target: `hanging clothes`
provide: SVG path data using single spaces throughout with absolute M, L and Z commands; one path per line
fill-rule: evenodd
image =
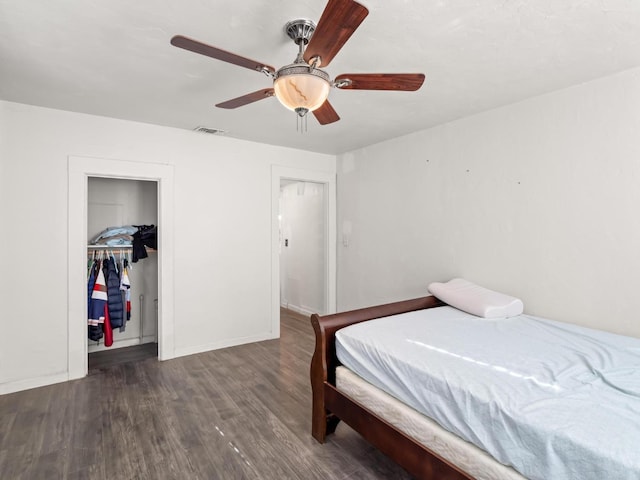
M 128 272 L 128 260 L 126 259 L 122 259 L 122 263 L 120 279 L 120 290 L 124 292 L 125 298 L 125 320 L 120 328 L 120 332 L 126 331 L 125 330 L 127 320 L 128 322 L 131 318 L 131 285 Z
M 113 344 L 113 329 L 119 328 L 120 332 L 125 331 L 127 321 L 131 320 L 131 283 L 129 274 L 133 267 L 131 261 L 135 262 L 139 259 L 148 257 L 146 247 L 157 249 L 157 230 L 155 225 L 130 225 L 121 227 L 110 227 L 99 234 L 91 240 L 92 244 L 105 246 L 106 250 L 100 249 L 95 249 L 93 255 L 93 264 L 88 264 L 87 292 L 88 296 L 88 336 L 91 340 L 98 341 L 104 337 L 105 347 Z M 115 257 L 110 247 L 117 249 L 121 244 L 130 242 L 132 237 L 131 257 L 122 258 L 122 248 L 119 262 Z M 106 249 L 111 251 L 108 255 Z
M 96 279 L 97 273 L 99 267 L 99 263 L 95 260 L 91 260 L 88 275 L 88 293 L 87 297 L 88 303 L 88 307 L 87 311 L 90 312 L 91 310 L 91 299 Z
M 108 305 L 104 305 L 104 312 L 105 320 L 103 325 L 104 335 L 104 343 L 105 347 L 109 347 L 113 345 L 113 331 L 111 325 Z
M 148 255 L 145 246 L 155 249 L 157 249 L 157 229 L 155 225 L 135 225 L 138 230 L 133 236 L 133 257 L 132 262 L 135 263 L 140 259 L 148 258 Z
M 119 328 L 123 326 L 124 322 L 124 310 L 122 294 L 120 287 L 120 278 L 117 269 L 115 259 L 111 257 L 105 260 L 105 275 L 106 279 L 108 311 L 111 328 Z
M 100 267 L 100 262 L 97 262 L 98 266 L 94 286 L 92 292 L 88 318 L 88 336 L 90 340 L 99 341 L 103 336 L 103 327 L 105 319 L 105 308 L 107 305 L 107 287 L 103 271 Z

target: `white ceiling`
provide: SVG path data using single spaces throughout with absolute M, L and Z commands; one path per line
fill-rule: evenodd
M 272 85 L 265 75 L 170 46 L 171 36 L 181 34 L 276 67 L 293 62 L 298 48 L 283 32 L 285 22 L 298 18 L 319 19 L 326 0 L 180 0 L 0 0 L 0 99 L 17 102 L 188 129 L 203 126 L 225 130 L 230 137 L 332 154 L 340 153 L 640 65 L 640 0 L 361 0 L 371 12 L 327 69 L 332 78 L 342 73 L 426 73 L 425 85 L 418 92 L 395 92 L 331 90 L 330 100 L 342 120 L 323 127 L 310 115 L 306 134 L 296 132 L 296 115 L 283 107 L 272 97 L 231 111 L 213 107 L 217 103 Z

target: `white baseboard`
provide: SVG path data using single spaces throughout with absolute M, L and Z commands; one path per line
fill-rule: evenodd
M 307 307 L 301 307 L 291 304 L 281 304 L 281 307 L 301 314 L 308 317 L 315 313 L 319 313 L 318 312 L 312 310 Z
M 67 372 L 27 379 L 9 382 L 0 384 L 0 395 L 2 395 L 35 388 L 58 383 L 69 381 L 69 376 Z
M 256 342 L 278 338 L 270 332 L 267 333 L 245 337 L 241 337 L 233 339 L 196 346 L 183 348 L 176 348 L 174 358 L 184 356 L 207 352 L 209 351 L 241 345 Z

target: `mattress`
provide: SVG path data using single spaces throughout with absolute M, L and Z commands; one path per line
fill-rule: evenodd
M 433 420 L 445 429 L 488 453 L 501 463 L 511 466 L 525 477 L 536 480 L 600 480 L 604 478 L 640 479 L 640 340 L 526 315 L 505 319 L 483 319 L 449 307 L 439 307 L 378 319 L 349 326 L 336 332 L 336 351 L 339 361 L 363 379 Z
M 511 468 L 499 463 L 485 452 L 477 447 L 444 429 L 434 421 L 369 383 L 359 377 L 345 367 L 337 367 L 336 372 L 336 387 L 342 392 L 366 407 L 371 411 L 407 435 L 428 448 L 443 459 L 448 461 L 478 480 L 525 480 L 522 476 Z

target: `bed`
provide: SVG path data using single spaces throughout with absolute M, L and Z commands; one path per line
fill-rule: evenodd
M 311 382 L 313 394 L 312 436 L 322 444 L 342 420 L 418 479 L 480 479 L 485 480 L 559 479 L 640 478 L 640 369 L 640 340 L 519 314 L 504 316 L 504 311 L 488 318 L 451 307 L 460 299 L 452 298 L 449 304 L 434 296 L 425 297 L 326 316 L 311 315 L 311 322 L 316 334 L 316 345 L 311 364 Z M 418 377 L 413 368 L 425 362 L 428 378 Z M 459 350 L 459 337 L 466 337 L 471 352 Z M 511 344 L 504 355 L 491 340 Z M 414 350 L 421 358 L 402 359 Z M 540 362 L 534 357 L 537 350 L 544 351 Z M 400 364 L 389 361 L 391 357 L 401 358 Z M 413 384 L 426 386 L 422 391 Z M 439 381 L 445 388 L 436 388 Z

